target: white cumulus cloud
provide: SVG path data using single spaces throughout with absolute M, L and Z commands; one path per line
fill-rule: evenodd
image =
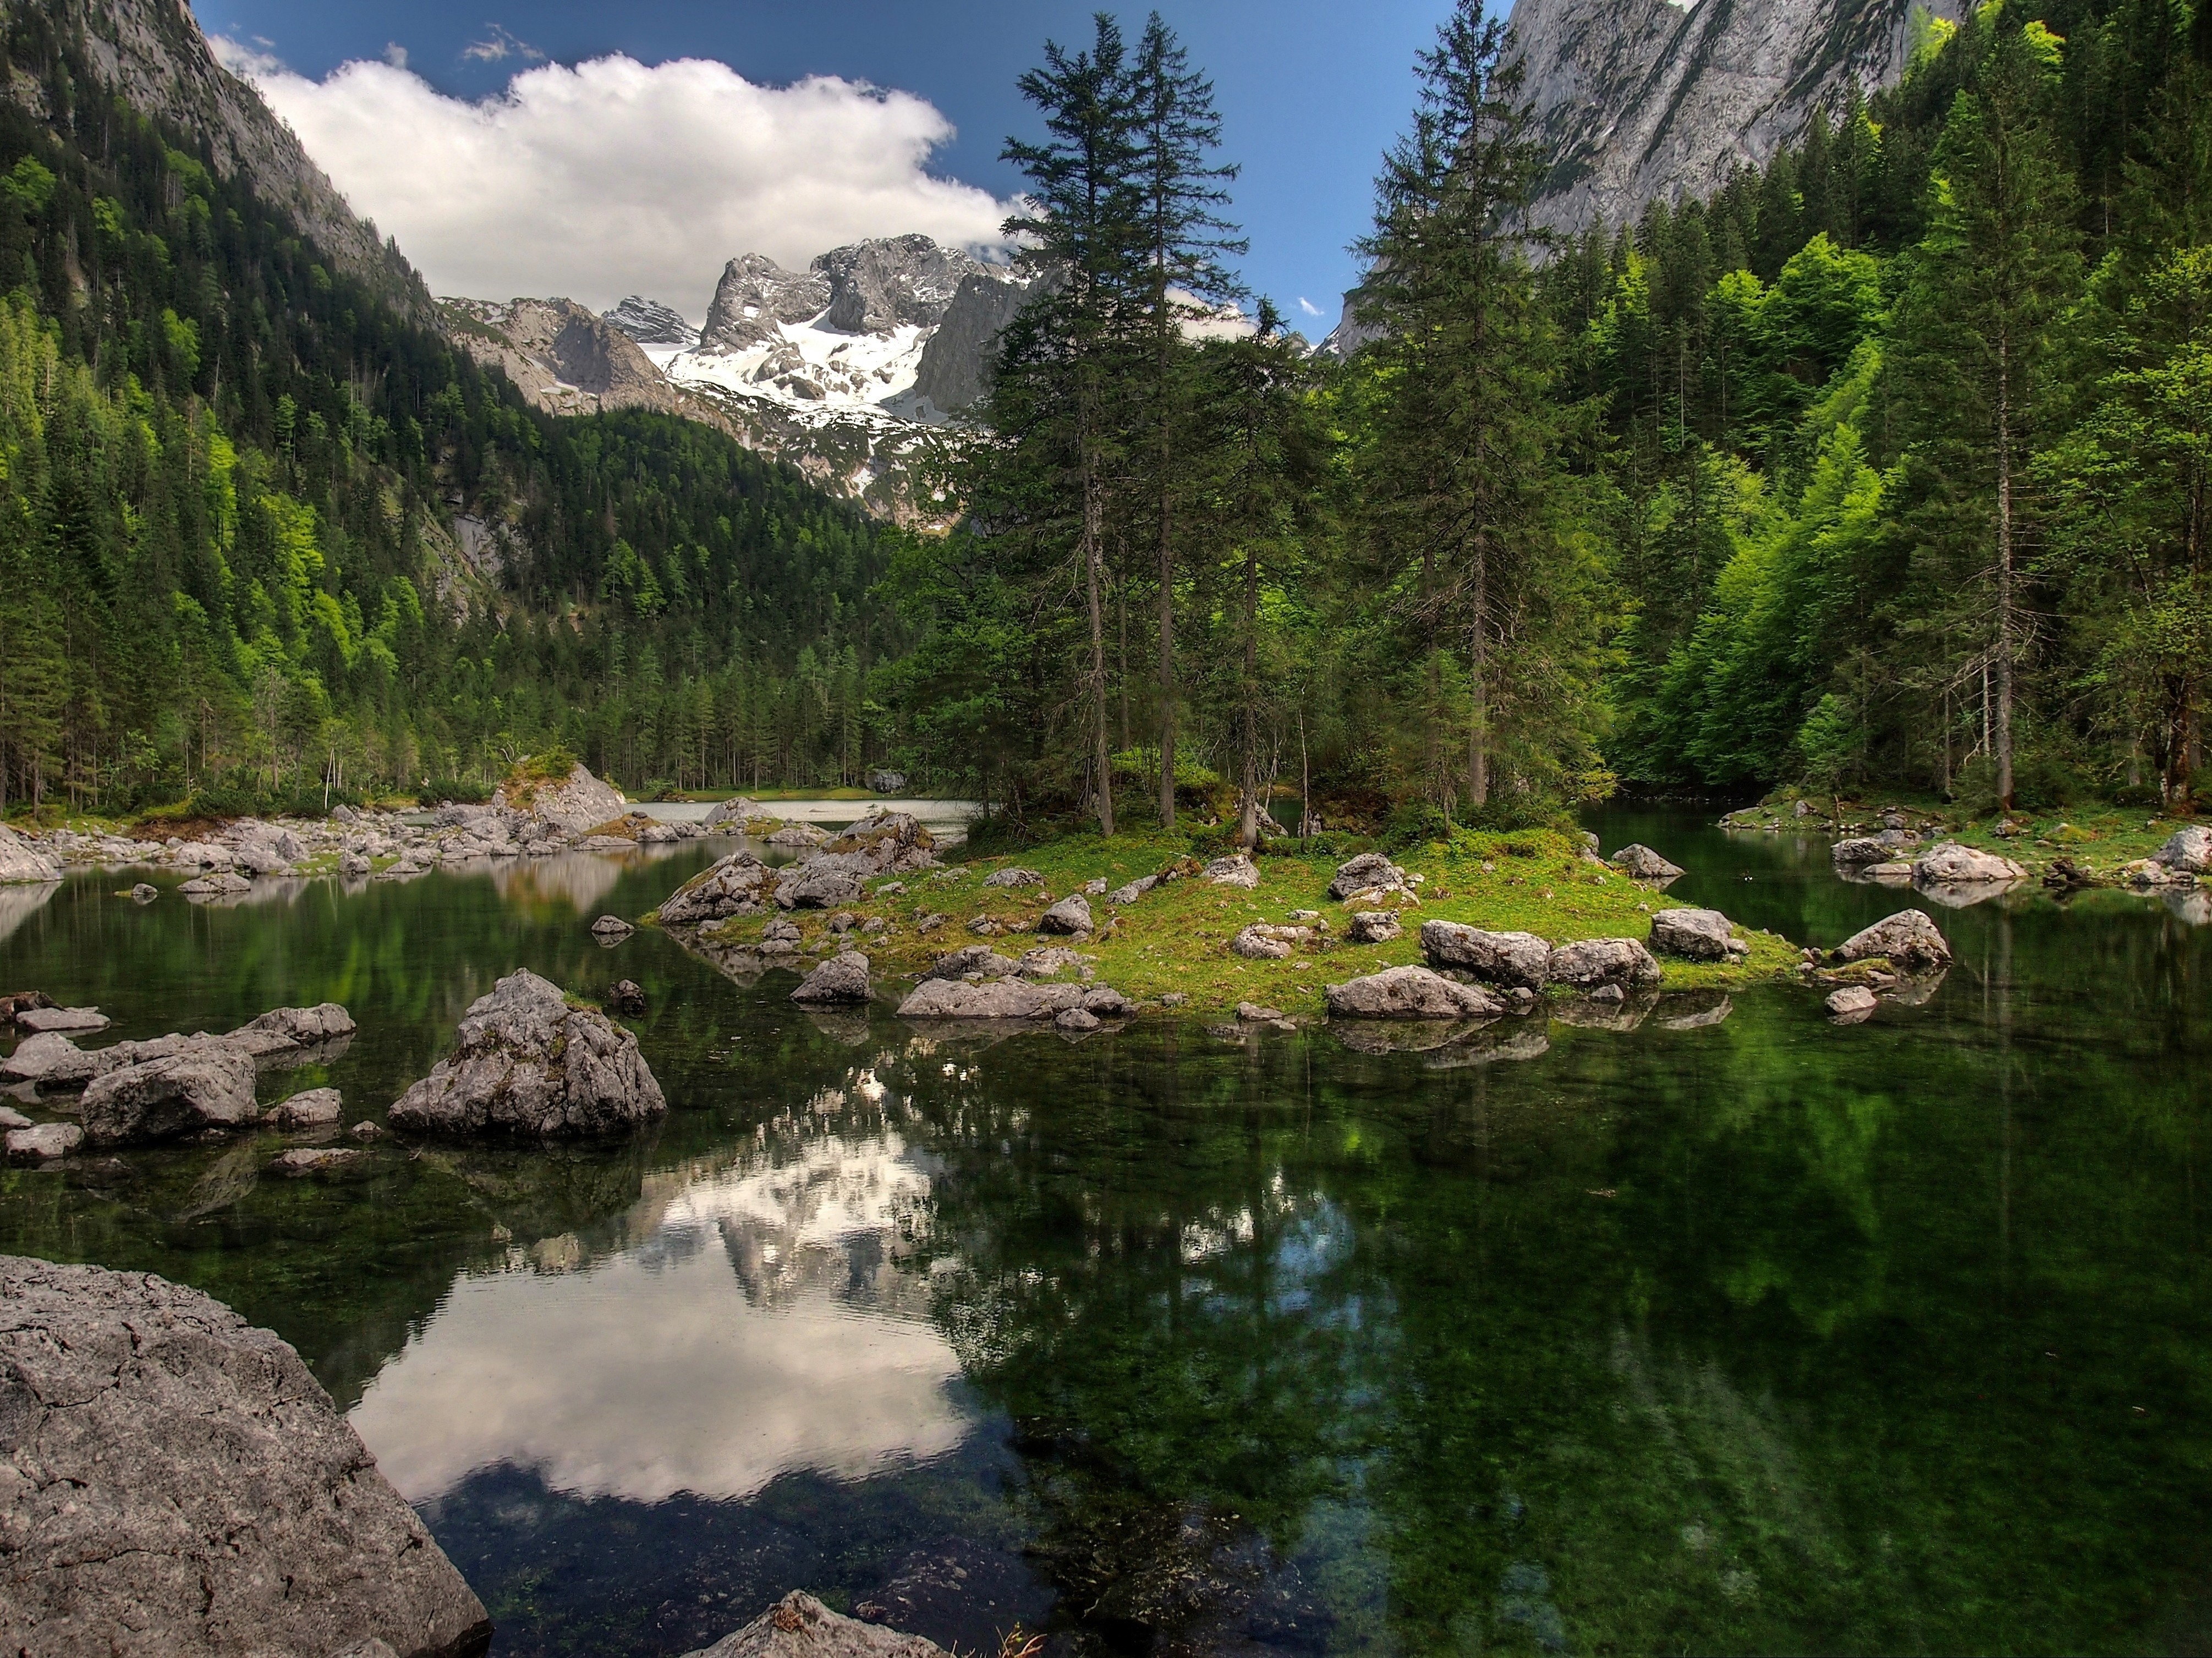
M 948 120 L 925 99 L 830 76 L 781 87 L 754 84 L 722 63 L 688 58 L 649 67 L 624 56 L 535 67 L 514 76 L 503 94 L 476 103 L 444 95 L 399 62 L 352 61 L 316 82 L 248 45 L 217 41 L 224 63 L 253 82 L 361 213 L 397 240 L 436 292 L 495 300 L 562 295 L 603 310 L 629 293 L 659 299 L 701 321 L 724 262 L 749 251 L 800 269 L 816 254 L 860 240 L 919 231 L 950 246 L 995 246 L 1009 207 L 981 189 L 928 174 L 931 155 L 953 136 Z

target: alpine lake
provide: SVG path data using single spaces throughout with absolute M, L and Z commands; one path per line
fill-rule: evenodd
M 1362 1052 L 1325 1027 L 1225 1036 L 1167 1014 L 1094 1036 L 919 1034 L 890 1013 L 804 1014 L 786 971 L 738 983 L 651 928 L 602 948 L 590 921 L 647 912 L 719 849 L 694 842 L 657 858 L 576 855 L 390 884 L 261 883 L 246 902 L 132 903 L 117 872 L 0 896 L 0 983 L 105 1009 L 118 1038 L 231 1027 L 273 1006 L 343 1002 L 361 1031 L 340 1058 L 263 1079 L 262 1098 L 331 1084 L 368 1119 L 430 1068 L 471 1001 L 520 966 L 592 999 L 629 977 L 649 999 L 633 1026 L 672 1107 L 656 1128 L 608 1146 L 413 1145 L 389 1139 L 340 1175 L 278 1178 L 276 1133 L 0 1173 L 0 1250 L 155 1272 L 205 1291 L 294 1343 L 493 1613 L 500 1655 L 679 1655 L 727 1634 L 792 1587 L 969 1654 L 992 1654 L 1018 1622 L 1056 1653 L 2201 1652 L 2212 1644 L 2212 930 L 2186 903 L 2030 892 L 1937 915 L 1958 962 L 1930 998 L 1839 1028 L 1811 990 L 1778 984 L 1609 1029 L 1534 1016 L 1489 1046 Z M 1672 810 L 1594 817 L 1607 847 L 1643 840 L 1689 868 L 1670 894 L 1822 947 L 1920 897 L 1836 880 L 1821 839 L 1718 831 L 1706 814 Z

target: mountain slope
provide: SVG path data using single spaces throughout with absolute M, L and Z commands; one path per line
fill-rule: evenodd
M 1537 110 L 1539 136 L 1553 159 L 1533 214 L 1539 224 L 1564 232 L 1634 221 L 1650 202 L 1712 193 L 1737 167 L 1763 166 L 1781 145 L 1800 137 L 1815 106 L 1838 113 L 1853 86 L 1866 93 L 1895 82 L 1904 69 L 1916 9 L 1954 20 L 1965 12 L 1964 0 L 1698 0 L 1686 8 L 1669 0 L 1516 0 L 1510 23 L 1528 68 L 1526 94 Z

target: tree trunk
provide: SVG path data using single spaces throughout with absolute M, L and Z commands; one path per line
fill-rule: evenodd
M 1242 807 L 1238 838 L 1241 847 L 1255 849 L 1259 841 L 1258 816 L 1257 710 L 1256 617 L 1258 584 L 1258 563 L 1255 546 L 1249 542 L 1244 563 L 1243 679 Z
M 1096 456 L 1087 440 L 1084 446 L 1082 548 L 1085 568 L 1091 649 L 1091 700 L 1093 713 L 1094 759 L 1100 833 L 1110 838 L 1115 834 L 1108 706 L 1107 661 L 1103 597 L 1103 562 L 1101 544 L 1103 513 Z
M 1474 623 L 1470 663 L 1473 708 L 1469 738 L 1468 775 L 1471 809 L 1479 810 L 1486 805 L 1489 793 L 1488 718 L 1486 667 L 1487 596 L 1487 550 L 1478 543 L 1474 556 Z
M 2014 797 L 2013 719 L 2014 705 L 2014 568 L 2010 386 L 2010 340 L 2002 331 L 1998 337 L 1998 374 L 1996 406 L 1997 513 L 1996 518 L 1996 634 L 1994 736 L 1997 771 L 1996 793 L 2000 809 L 2012 811 Z
M 1159 339 L 1155 390 L 1158 400 L 1158 671 L 1161 731 L 1159 788 L 1159 815 L 1164 829 L 1173 830 L 1176 818 L 1175 778 L 1176 724 L 1176 681 L 1174 646 L 1172 522 L 1168 475 L 1171 447 L 1168 410 L 1167 369 L 1169 346 L 1164 331 Z

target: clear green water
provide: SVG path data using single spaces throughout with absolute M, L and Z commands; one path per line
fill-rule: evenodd
M 1960 963 L 1930 1002 L 1838 1030 L 1801 991 L 1740 993 L 1722 1023 L 1620 1031 L 1516 1026 L 1499 1055 L 1354 1053 L 1325 1031 L 1232 1043 L 1162 1020 L 1080 1044 L 1043 1034 L 928 1045 L 886 1016 L 815 1020 L 789 1007 L 787 976 L 739 987 L 650 932 L 602 950 L 587 922 L 647 908 L 706 855 L 690 849 L 647 867 L 578 863 L 345 891 L 330 882 L 228 909 L 117 899 L 121 879 L 74 880 L 0 938 L 0 983 L 101 1004 L 125 1036 L 230 1024 L 280 1003 L 346 1002 L 362 1034 L 330 1067 L 264 1080 L 264 1097 L 329 1081 L 371 1117 L 436 1057 L 467 1001 L 524 964 L 587 994 L 632 976 L 652 997 L 640 1037 L 676 1108 L 660 1128 L 618 1148 L 385 1150 L 352 1177 L 292 1182 L 262 1175 L 275 1138 L 0 1175 L 0 1248 L 155 1270 L 208 1290 L 296 1344 L 494 1611 L 503 1654 L 681 1654 L 799 1584 L 973 1651 L 1021 1616 L 1066 1651 L 2198 1651 L 2212 1644 L 2212 1287 L 2204 1266 L 2212 1202 L 2212 927 L 2117 894 L 1942 914 Z M 1819 843 L 1721 836 L 1685 815 L 1619 815 L 1599 825 L 1608 846 L 1644 838 L 1692 868 L 1676 893 L 1824 945 L 1904 901 L 1832 881 Z

